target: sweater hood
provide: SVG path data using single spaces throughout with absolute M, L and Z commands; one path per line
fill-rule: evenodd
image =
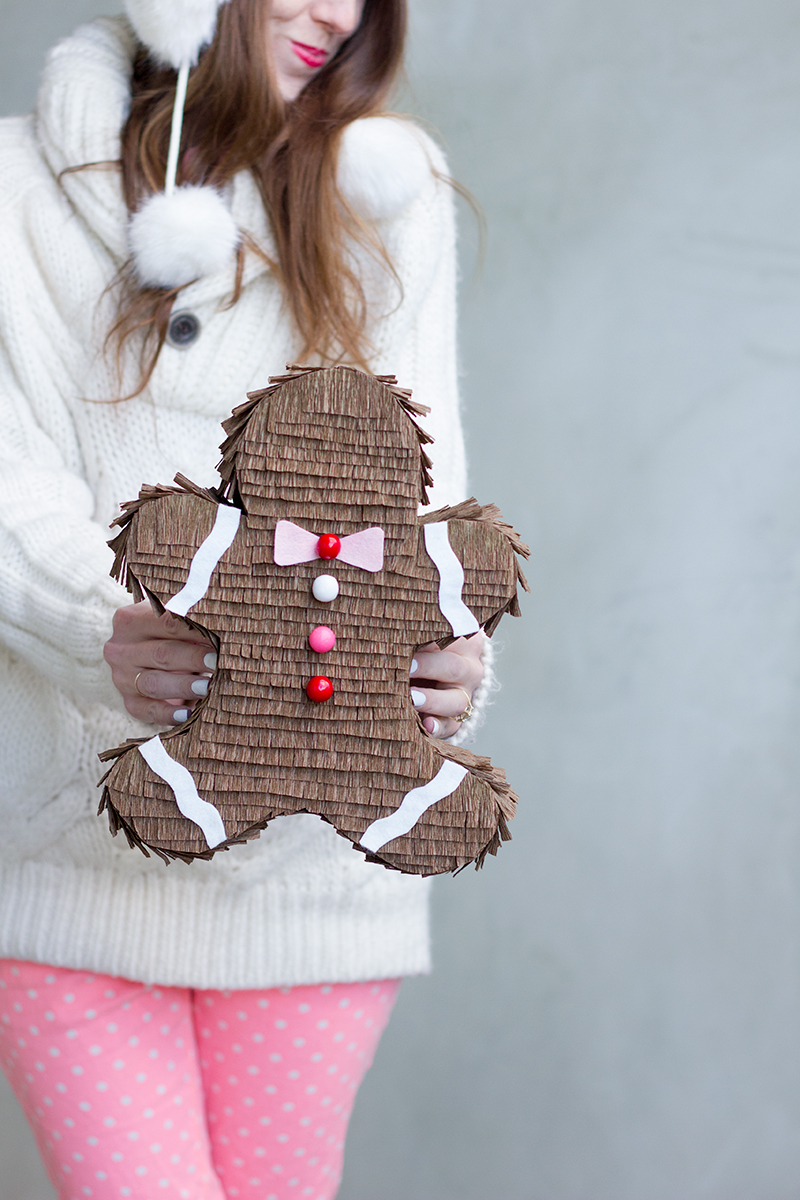
M 81 27 L 51 50 L 46 62 L 36 108 L 36 130 L 42 154 L 67 197 L 94 236 L 104 245 L 119 269 L 129 259 L 128 216 L 122 193 L 119 167 L 121 130 L 129 112 L 132 64 L 137 44 L 135 33 L 125 17 L 103 18 Z M 340 149 L 339 178 L 341 190 L 360 215 L 378 223 L 396 218 L 431 184 L 434 150 L 426 136 L 408 121 L 393 117 L 371 117 L 356 121 L 344 130 Z M 237 227 L 269 251 L 273 242 L 256 184 L 249 172 L 241 172 L 233 181 L 226 199 Z M 259 255 L 247 255 L 246 280 L 266 269 Z M 230 285 L 230 272 L 227 267 L 216 281 L 224 292 Z M 95 169 L 73 170 L 86 164 L 99 164 Z

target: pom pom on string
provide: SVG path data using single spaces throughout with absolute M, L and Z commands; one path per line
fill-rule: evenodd
M 129 238 L 136 276 L 141 284 L 169 289 L 181 287 L 200 277 L 213 274 L 227 265 L 239 239 L 238 229 L 220 194 L 211 187 L 186 185 L 177 189 L 176 182 L 184 109 L 191 63 L 186 58 L 179 67 L 173 111 L 164 193 L 154 195 L 132 216 L 129 227 Z
M 432 167 L 422 141 L 411 123 L 394 117 L 371 117 L 357 120 L 345 127 L 339 152 L 338 183 L 344 194 L 360 215 L 373 220 L 391 219 L 397 216 L 419 196 L 432 179 Z
M 132 216 L 129 227 L 129 240 L 137 279 L 143 285 L 170 289 L 184 286 L 196 279 L 217 272 L 229 263 L 238 243 L 239 232 L 231 214 L 220 194 L 211 187 L 183 186 L 174 190 L 171 195 L 160 193 L 154 195 Z
M 178 69 L 183 63 L 195 64 L 202 48 L 214 38 L 218 11 L 226 0 L 125 0 L 125 10 L 137 36 L 157 60 Z

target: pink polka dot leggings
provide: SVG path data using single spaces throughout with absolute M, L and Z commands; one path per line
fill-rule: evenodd
M 241 1197 L 247 1200 L 332 1200 L 340 1180 L 347 1126 L 357 1090 L 369 1066 L 396 999 L 399 981 L 224 992 L 147 986 L 122 979 L 13 960 L 0 960 L 0 1061 L 34 1131 L 42 1157 L 61 1200 L 128 1198 L 141 1200 L 222 1200 Z

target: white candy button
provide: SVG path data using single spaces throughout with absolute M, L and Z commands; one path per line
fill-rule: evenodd
M 330 575 L 323 574 L 316 577 L 312 585 L 312 594 L 318 601 L 325 602 L 331 602 L 336 599 L 339 593 L 339 584 L 336 578 Z

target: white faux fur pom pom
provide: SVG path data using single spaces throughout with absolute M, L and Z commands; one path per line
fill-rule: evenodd
M 218 9 L 226 0 L 125 0 L 126 13 L 139 39 L 158 60 L 177 69 L 185 62 L 194 65 L 202 48 L 212 40 L 215 32 Z
M 431 178 L 432 166 L 422 140 L 423 135 L 409 122 L 390 117 L 373 117 L 356 120 L 344 129 L 339 155 L 338 180 L 341 190 L 360 215 L 375 220 L 394 218 L 417 198 Z
M 228 264 L 239 240 L 239 231 L 220 194 L 210 187 L 183 186 L 175 190 L 170 197 L 161 192 L 154 195 L 132 216 L 129 227 L 129 239 L 136 275 L 140 283 L 146 286 L 169 288 L 181 287 L 201 277 L 213 274 Z

